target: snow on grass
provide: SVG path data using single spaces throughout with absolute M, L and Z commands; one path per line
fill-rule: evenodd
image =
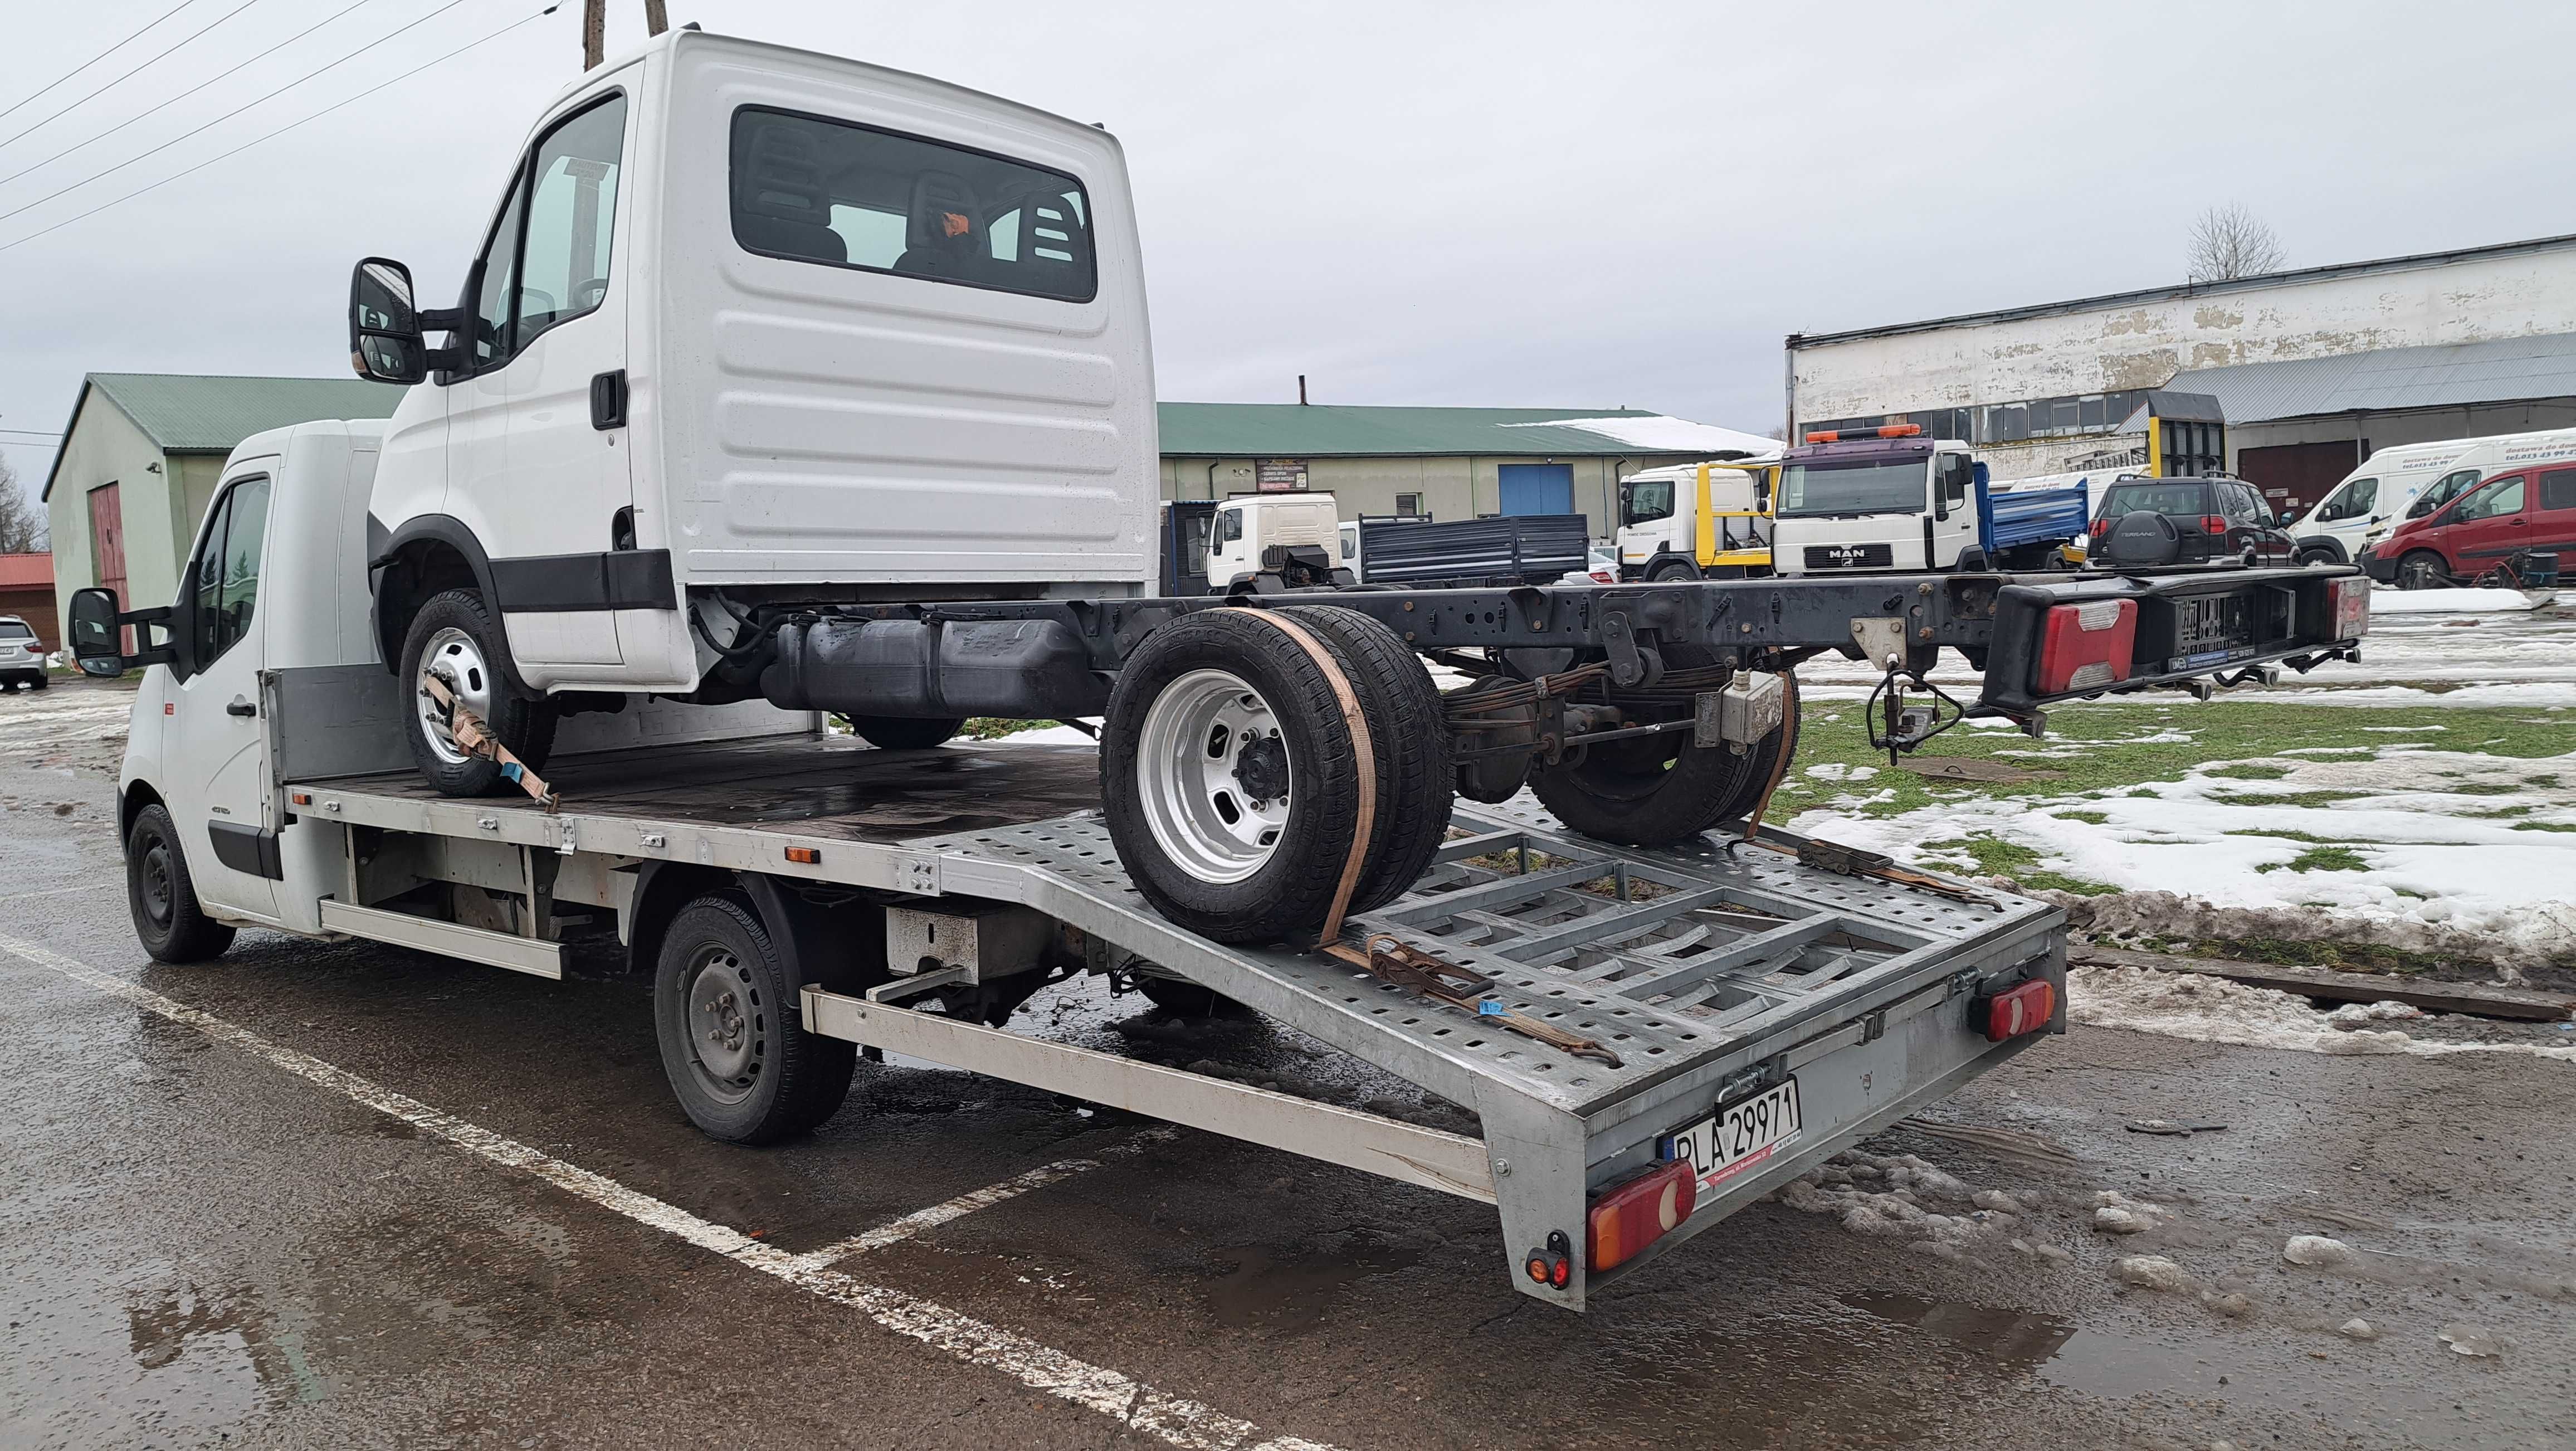
M 2516 612 L 2551 606 L 2559 598 L 2553 594 L 2530 594 L 2505 588 L 2450 588 L 2407 591 L 2383 588 L 2374 590 L 2369 603 L 2373 616 L 2389 615 L 2507 611 Z
M 2085 1026 L 2118 1028 L 2195 1041 L 2338 1055 L 2397 1054 L 2439 1056 L 2463 1053 L 2510 1053 L 2576 1063 L 2576 1045 L 2426 1041 L 2395 1029 L 2338 1027 L 2352 1018 L 2315 1009 L 2303 998 L 2207 975 L 2122 967 L 2079 967 L 2068 970 L 2068 1017 Z

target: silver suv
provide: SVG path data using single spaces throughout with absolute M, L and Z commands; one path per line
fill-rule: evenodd
M 0 688 L 15 690 L 22 682 L 42 690 L 48 683 L 44 649 L 35 632 L 22 618 L 0 615 Z

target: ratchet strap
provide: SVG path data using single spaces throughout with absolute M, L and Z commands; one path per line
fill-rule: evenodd
M 451 736 L 460 749 L 498 763 L 504 777 L 520 787 L 550 814 L 558 810 L 559 798 L 541 776 L 528 767 L 494 737 L 480 717 L 456 697 L 444 678 L 433 672 L 423 674 L 423 688 L 448 717 Z
M 1332 688 L 1350 734 L 1358 789 L 1358 806 L 1351 843 L 1331 906 L 1318 935 L 1318 945 L 1333 944 L 1339 937 L 1342 923 L 1366 860 L 1376 809 L 1376 766 L 1373 742 L 1356 692 L 1331 651 L 1309 630 L 1272 611 L 1228 606 L 1230 611 L 1251 616 L 1277 627 L 1309 655 Z

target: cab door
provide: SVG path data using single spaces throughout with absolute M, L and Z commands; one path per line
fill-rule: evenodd
M 615 265 L 628 209 L 620 205 L 630 107 L 624 91 L 613 90 L 589 99 L 542 130 L 515 176 L 480 265 L 473 375 L 454 390 L 450 426 L 461 473 L 459 490 L 492 563 L 494 584 L 513 654 L 532 685 L 605 673 L 623 661 L 615 624 L 610 552 L 631 545 L 631 449 L 624 424 L 628 331 L 625 278 Z
M 171 666 L 173 681 L 163 723 L 168 802 L 199 897 L 218 908 L 274 918 L 279 858 L 259 678 L 266 621 L 258 607 L 275 457 L 245 461 L 223 483 L 183 578 L 174 624 L 183 635 Z
M 2530 548 L 2559 553 L 2562 572 L 2576 568 L 2576 467 L 2542 471 L 2537 480 L 2537 497 L 2533 505 Z
M 2493 478 L 2453 506 L 2441 527 L 2434 531 L 2439 536 L 2435 546 L 2448 557 L 2454 573 L 2471 580 L 2491 569 L 2509 555 L 2530 545 L 2531 517 L 2527 507 L 2530 492 L 2528 476 L 2514 473 Z

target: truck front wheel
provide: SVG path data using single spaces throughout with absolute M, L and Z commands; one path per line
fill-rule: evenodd
M 656 969 L 654 997 L 657 1034 L 667 1079 L 692 1122 L 713 1138 L 744 1144 L 771 1143 L 809 1131 L 836 1110 L 848 1091 L 856 1060 L 855 1044 L 808 1034 L 802 1027 L 799 991 L 769 930 L 744 898 L 729 892 L 698 897 L 680 908 L 665 931 Z
M 174 824 L 166 809 L 157 803 L 142 808 L 128 834 L 125 851 L 130 914 L 142 945 L 154 960 L 168 964 L 187 964 L 220 956 L 234 940 L 235 928 L 207 917 L 196 895 Z
M 542 769 L 553 743 L 558 711 L 551 701 L 519 691 L 508 674 L 502 638 L 480 593 L 458 588 L 432 597 L 414 616 L 405 634 L 399 675 L 409 696 L 404 733 L 422 776 L 443 795 L 465 797 L 488 795 L 505 785 L 500 763 L 468 751 L 457 742 L 449 713 L 427 689 L 427 680 L 436 674 L 454 697 L 482 719 L 488 731 L 531 769 Z

